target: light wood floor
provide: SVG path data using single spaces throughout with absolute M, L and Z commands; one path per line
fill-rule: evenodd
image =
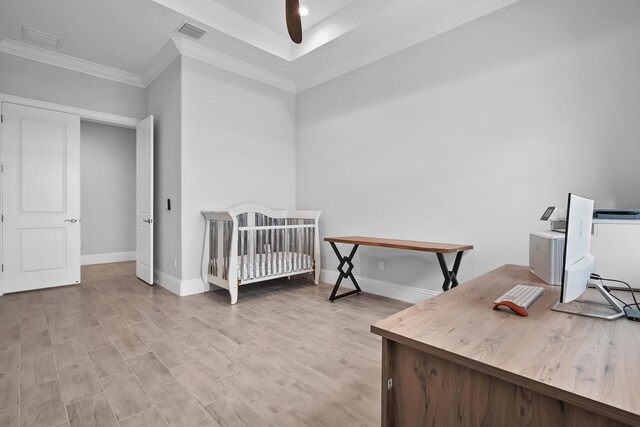
M 134 262 L 83 267 L 82 285 L 0 296 L 0 426 L 197 426 L 375 426 L 380 425 L 380 377 L 381 351 L 380 338 L 369 333 L 370 324 L 409 306 L 405 303 L 365 294 L 328 303 L 329 287 L 293 279 L 241 287 L 238 305 L 230 306 L 227 292 L 215 292 L 180 298 L 158 286 L 149 286 L 135 279 Z

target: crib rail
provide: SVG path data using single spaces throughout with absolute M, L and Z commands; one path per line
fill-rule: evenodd
M 238 282 L 242 284 L 274 276 L 280 276 L 303 272 L 312 271 L 314 266 L 315 221 L 303 218 L 272 218 L 256 213 L 255 223 L 264 225 L 248 225 L 248 214 L 242 214 L 237 216 L 238 226 Z M 208 219 L 209 230 L 207 269 L 208 275 L 225 280 L 229 280 L 233 224 L 232 220 L 218 219 Z
M 267 277 L 284 275 L 313 270 L 313 256 L 315 224 L 311 223 L 306 220 L 299 220 L 308 222 L 303 224 L 253 226 L 239 227 L 239 246 L 238 250 L 239 260 L 239 277 L 242 283 Z M 271 223 L 273 219 L 268 219 L 264 222 Z

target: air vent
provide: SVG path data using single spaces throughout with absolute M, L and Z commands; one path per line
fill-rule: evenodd
M 189 23 L 183 22 L 176 31 L 195 39 L 200 39 L 206 32 L 206 31 Z
M 22 40 L 32 41 L 37 43 L 55 48 L 57 48 L 60 42 L 61 38 L 52 34 L 47 33 L 42 31 L 27 27 L 23 26 L 22 29 Z

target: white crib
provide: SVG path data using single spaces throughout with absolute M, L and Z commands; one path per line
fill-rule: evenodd
M 314 273 L 315 284 L 319 283 L 320 267 L 320 246 L 318 226 L 318 220 L 321 213 L 317 211 L 305 211 L 273 210 L 257 204 L 242 204 L 223 211 L 202 211 L 205 221 L 205 238 L 202 265 L 202 278 L 205 283 L 210 283 L 229 290 L 232 304 L 237 303 L 238 293 L 238 286 L 283 277 L 308 273 Z

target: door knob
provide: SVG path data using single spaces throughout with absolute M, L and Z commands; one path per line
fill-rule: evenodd
M 152 219 L 147 219 L 145 220 L 142 221 L 150 224 L 154 222 L 154 220 Z
M 77 222 L 77 219 L 65 219 L 64 221 L 66 222 L 75 223 Z

